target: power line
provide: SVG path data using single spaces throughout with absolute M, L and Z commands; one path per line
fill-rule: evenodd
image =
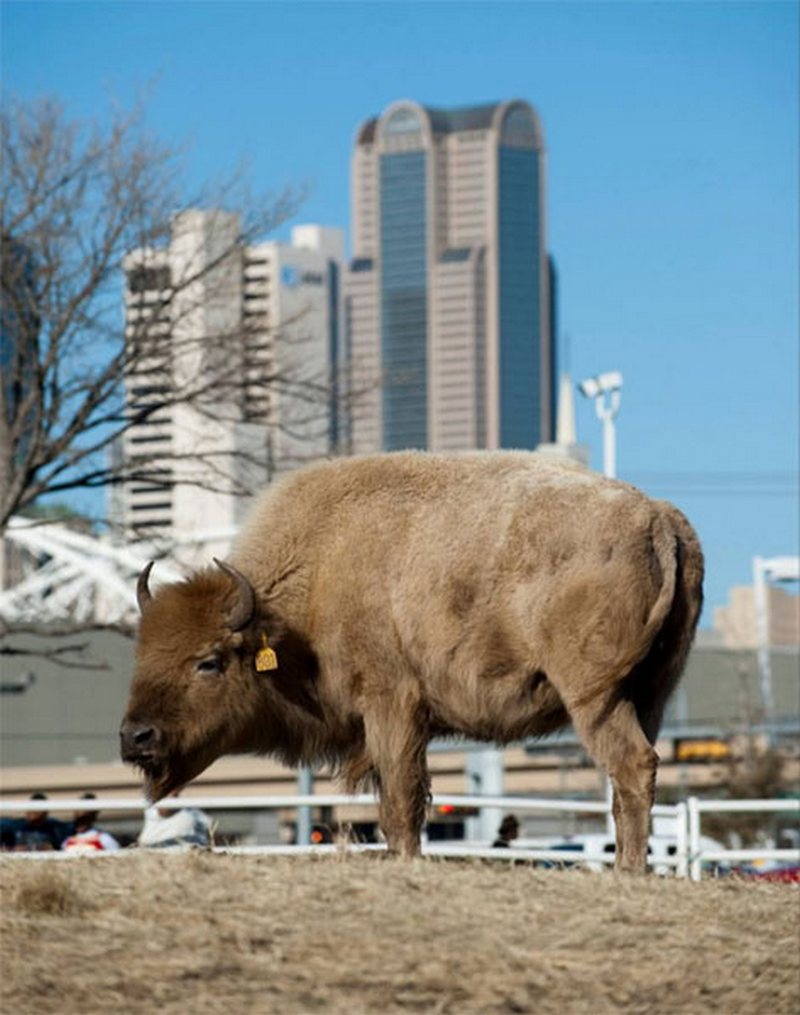
M 796 497 L 800 494 L 800 485 L 797 474 L 790 471 L 747 471 L 710 469 L 706 470 L 682 471 L 634 470 L 625 473 L 623 478 L 654 492 L 667 492 L 673 494 L 705 496 L 741 496 Z
M 652 479 L 668 481 L 687 481 L 692 482 L 699 480 L 722 481 L 736 483 L 791 483 L 797 487 L 799 481 L 797 473 L 790 470 L 754 471 L 709 469 L 674 471 L 664 470 L 638 470 L 632 470 L 627 474 L 644 479 Z

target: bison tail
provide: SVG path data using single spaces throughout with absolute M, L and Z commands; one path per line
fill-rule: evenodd
M 598 669 L 596 675 L 571 704 L 580 707 L 611 693 L 613 698 L 625 697 L 636 701 L 640 718 L 647 710 L 644 704 L 652 699 L 661 703 L 654 709 L 659 721 L 663 706 L 682 669 L 696 626 L 701 599 L 702 557 L 697 539 L 685 518 L 670 505 L 662 504 L 651 525 L 646 553 L 653 584 L 657 587 L 656 597 L 645 618 L 621 633 L 614 653 L 608 654 L 608 645 L 615 645 L 615 638 L 595 638 L 583 647 L 590 650 Z
M 675 534 L 676 549 L 674 594 L 670 608 L 646 656 L 634 668 L 626 681 L 627 696 L 633 701 L 641 726 L 652 744 L 658 735 L 665 706 L 683 671 L 695 633 L 703 602 L 704 559 L 696 534 L 682 513 L 669 504 L 662 504 L 664 518 Z
M 661 583 L 657 597 L 644 624 L 639 641 L 639 654 L 646 652 L 654 638 L 661 629 L 672 606 L 677 584 L 677 557 L 679 550 L 675 529 L 664 515 L 658 514 L 651 527 L 649 552 L 651 573 L 660 577 Z

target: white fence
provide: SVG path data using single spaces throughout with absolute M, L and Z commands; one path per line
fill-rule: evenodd
M 773 812 L 800 817 L 800 800 L 705 800 L 690 796 L 689 801 L 671 805 L 654 805 L 653 817 L 673 819 L 674 834 L 669 852 L 648 857 L 653 868 L 674 868 L 676 875 L 700 881 L 704 864 L 734 864 L 758 860 L 800 865 L 800 850 L 763 848 L 739 849 L 709 848 L 703 845 L 702 814 L 728 812 L 760 813 Z M 283 796 L 198 796 L 164 799 L 158 805 L 176 810 L 188 806 L 209 810 L 278 810 L 297 809 L 299 814 L 313 807 L 375 806 L 373 795 L 296 794 Z M 423 843 L 423 855 L 435 856 L 538 861 L 556 864 L 573 863 L 614 863 L 614 853 L 587 854 L 577 842 L 574 849 L 533 848 L 516 846 L 506 849 L 491 848 L 488 844 L 444 841 Z M 491 808 L 521 813 L 564 813 L 608 815 L 606 802 L 502 796 L 442 794 L 434 796 L 431 802 L 434 807 Z M 89 801 L 84 798 L 44 800 L 0 800 L 0 813 L 8 815 L 36 811 L 85 811 L 89 805 L 96 811 L 143 811 L 148 805 L 143 799 L 100 797 Z M 256 854 L 322 854 L 345 849 L 355 851 L 385 847 L 358 845 L 298 845 L 216 847 L 217 852 Z M 7 853 L 6 856 L 42 859 L 69 858 L 76 854 L 53 852 L 36 853 Z
M 792 813 L 800 816 L 800 800 L 780 800 L 772 799 L 750 800 L 703 800 L 696 797 L 690 797 L 687 804 L 690 859 L 690 875 L 693 880 L 700 880 L 702 863 L 738 863 L 752 861 L 776 861 L 800 865 L 800 849 L 769 849 L 765 848 L 743 849 L 701 850 L 699 845 L 701 836 L 701 814 L 706 813 Z

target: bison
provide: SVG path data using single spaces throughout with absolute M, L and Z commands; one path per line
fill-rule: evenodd
M 590 755 L 611 777 L 617 834 L 617 869 L 643 871 L 657 763 L 654 745 L 665 704 L 683 669 L 701 607 L 703 560 L 696 534 L 682 514 L 667 502 L 651 500 L 632 486 L 525 452 L 490 452 L 450 455 L 409 452 L 337 460 L 310 466 L 279 481 L 256 501 L 229 560 L 150 593 L 148 564 L 138 582 L 140 621 L 135 675 L 120 733 L 122 758 L 143 770 L 148 797 L 154 800 L 180 788 L 223 754 L 252 752 L 275 755 L 289 765 L 332 763 L 351 789 L 370 780 L 379 794 L 380 823 L 391 852 L 416 856 L 430 791 L 425 749 L 432 738 L 459 735 L 500 744 L 550 733 L 571 722 Z

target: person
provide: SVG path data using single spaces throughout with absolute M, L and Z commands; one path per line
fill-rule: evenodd
M 209 847 L 211 840 L 211 820 L 201 809 L 188 807 L 175 810 L 164 807 L 150 807 L 145 812 L 145 822 L 137 841 L 139 846 L 157 848 L 190 846 Z
M 120 844 L 111 834 L 97 827 L 96 823 L 100 812 L 96 810 L 83 810 L 75 813 L 73 833 L 65 839 L 61 846 L 62 850 L 70 852 L 92 853 L 98 851 L 115 851 L 120 849 Z M 96 800 L 96 795 L 91 792 L 87 792 L 82 795 L 81 800 Z
M 3 819 L 0 829 L 0 841 L 5 851 L 45 851 L 58 850 L 66 837 L 72 833 L 74 826 L 71 822 L 65 822 L 51 817 L 46 810 L 32 810 L 24 813 L 23 818 L 11 819 Z M 29 799 L 39 801 L 48 799 L 44 792 L 34 792 Z
M 505 816 L 499 827 L 497 839 L 492 844 L 493 848 L 506 848 L 510 847 L 512 841 L 518 837 L 519 833 L 519 822 L 515 815 L 512 814 Z

